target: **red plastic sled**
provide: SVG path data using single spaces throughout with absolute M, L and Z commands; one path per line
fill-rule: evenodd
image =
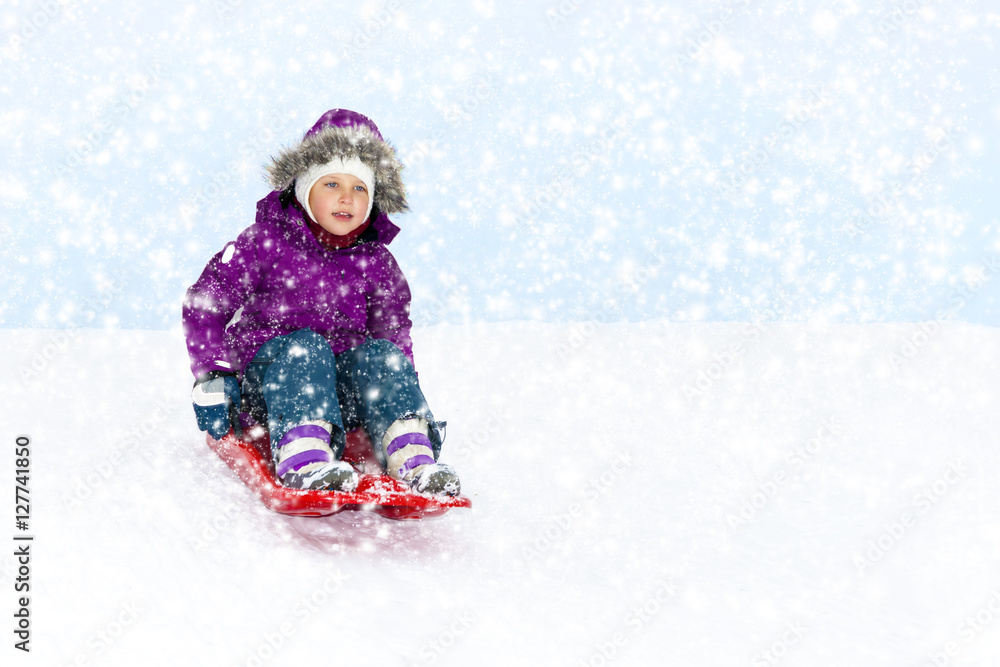
M 382 473 L 379 465 L 375 460 L 366 434 L 360 429 L 349 432 L 343 459 L 361 471 L 358 488 L 352 492 L 302 490 L 283 487 L 275 478 L 267 430 L 257 427 L 245 432 L 245 439 L 239 439 L 231 432 L 219 441 L 207 435 L 207 443 L 269 509 L 288 515 L 317 517 L 330 515 L 346 510 L 373 511 L 384 517 L 397 520 L 416 519 L 439 516 L 456 507 L 471 508 L 471 500 L 463 496 L 440 496 L 417 493 L 401 483 Z M 379 471 L 374 473 L 365 473 L 366 469 Z

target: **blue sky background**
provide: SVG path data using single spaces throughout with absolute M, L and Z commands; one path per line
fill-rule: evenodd
M 412 212 L 394 219 L 404 230 L 391 246 L 414 291 L 413 317 L 418 324 L 511 320 L 748 320 L 768 314 L 790 321 L 873 322 L 946 318 L 1000 326 L 1000 234 L 997 149 L 1000 136 L 1000 8 L 984 1 L 832 2 L 583 2 L 363 2 L 130 2 L 6 2 L 0 9 L 0 259 L 4 267 L 0 327 L 177 327 L 183 294 L 211 256 L 251 223 L 256 201 L 266 194 L 260 166 L 283 146 L 295 143 L 322 112 L 333 107 L 353 108 L 371 117 L 402 155 Z

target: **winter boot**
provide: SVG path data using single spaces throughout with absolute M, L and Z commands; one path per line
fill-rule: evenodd
M 418 492 L 454 496 L 459 495 L 461 487 L 457 473 L 449 465 L 434 462 L 432 445 L 428 436 L 428 422 L 420 417 L 394 421 L 382 439 L 387 461 L 388 475 L 405 483 Z
M 358 485 L 358 475 L 350 464 L 336 459 L 330 445 L 332 426 L 329 422 L 317 420 L 306 422 L 288 430 L 282 438 L 275 455 L 276 474 L 283 486 L 291 488 L 315 490 L 353 491 Z

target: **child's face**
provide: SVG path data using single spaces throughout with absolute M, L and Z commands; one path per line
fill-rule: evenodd
M 337 235 L 346 235 L 364 223 L 369 201 L 369 194 L 363 181 L 350 174 L 330 174 L 322 177 L 312 187 L 309 194 L 309 206 L 317 223 L 325 230 Z

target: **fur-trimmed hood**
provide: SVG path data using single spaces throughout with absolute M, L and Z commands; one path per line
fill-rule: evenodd
M 409 211 L 401 175 L 402 165 L 397 158 L 395 149 L 383 138 L 375 124 L 364 115 L 346 109 L 334 109 L 325 113 L 306 134 L 298 145 L 284 150 L 266 167 L 269 183 L 273 190 L 283 191 L 310 167 L 327 163 L 334 158 L 357 157 L 372 169 L 375 179 L 374 205 L 386 215 Z

